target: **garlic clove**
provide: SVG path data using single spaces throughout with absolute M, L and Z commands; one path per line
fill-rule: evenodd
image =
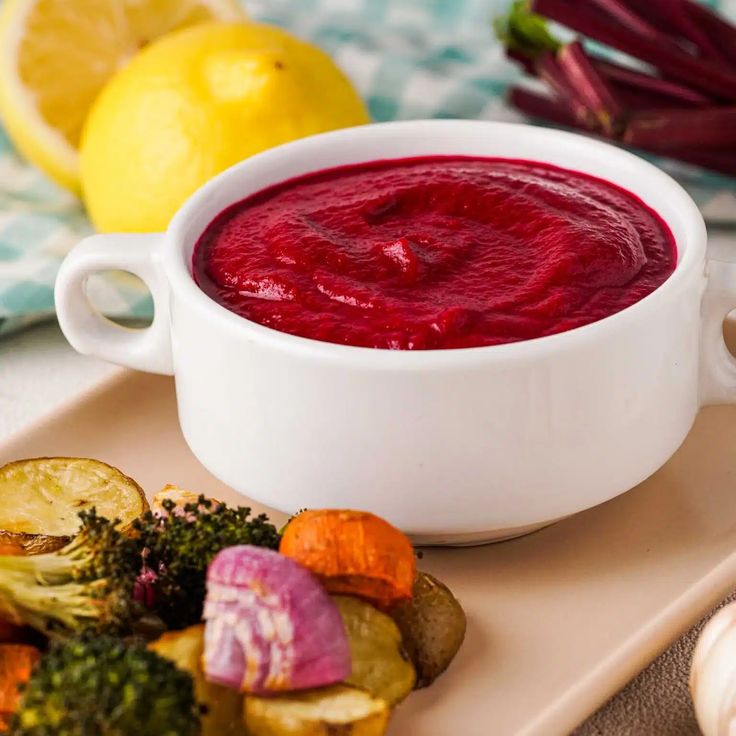
M 696 646 L 691 664 L 690 689 L 698 722 L 704 736 L 736 736 L 736 603 L 732 603 L 716 613 L 703 630 Z

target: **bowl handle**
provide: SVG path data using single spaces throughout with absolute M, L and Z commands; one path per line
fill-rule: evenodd
M 736 403 L 736 358 L 729 350 L 724 339 L 724 322 L 728 314 L 736 308 L 736 262 L 729 262 L 710 259 L 708 263 L 708 283 L 702 306 L 701 363 L 700 389 L 702 405 L 723 404 Z
M 116 234 L 91 236 L 80 242 L 65 259 L 60 269 L 55 286 L 56 311 L 61 328 L 70 344 L 79 352 L 132 368 L 160 374 L 173 374 L 170 325 L 168 283 L 160 260 L 165 238 L 162 234 Z M 151 325 L 143 329 L 133 329 L 118 325 L 107 319 L 90 305 L 86 292 L 86 282 L 90 274 L 105 270 L 123 270 L 140 277 L 151 291 L 154 304 L 154 317 Z

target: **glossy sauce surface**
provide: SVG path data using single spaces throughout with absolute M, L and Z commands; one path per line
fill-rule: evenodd
M 207 228 L 194 250 L 194 279 L 211 298 L 239 315 L 277 330 L 323 341 L 376 348 L 412 350 L 483 346 L 520 341 L 569 330 L 607 317 L 642 299 L 669 278 L 677 262 L 674 238 L 663 220 L 636 197 L 613 184 L 582 174 L 534 162 L 483 158 L 437 157 L 373 162 L 327 170 L 288 181 L 254 194 L 224 211 Z

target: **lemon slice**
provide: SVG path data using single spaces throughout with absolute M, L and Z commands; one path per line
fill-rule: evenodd
M 170 31 L 210 20 L 235 21 L 245 17 L 236 0 L 6 0 L 0 11 L 0 113 L 9 136 L 22 154 L 60 184 L 74 191 L 79 191 L 78 158 L 77 151 L 81 130 L 90 107 L 107 80 L 130 60 L 142 46 Z

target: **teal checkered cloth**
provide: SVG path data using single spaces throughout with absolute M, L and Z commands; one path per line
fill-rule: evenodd
M 252 17 L 284 27 L 326 49 L 351 78 L 368 103 L 373 119 L 381 120 L 439 117 L 521 120 L 521 116 L 506 107 L 503 98 L 506 86 L 519 75 L 515 67 L 506 61 L 499 45 L 491 35 L 491 19 L 506 8 L 510 0 L 247 0 L 247 7 Z M 53 185 L 18 157 L 0 128 L 0 334 L 53 315 L 53 285 L 58 265 L 66 252 L 92 229 L 78 200 Z M 104 312 L 117 318 L 150 316 L 153 307 L 146 291 L 134 278 L 96 278 L 90 285 L 90 297 Z M 734 180 L 706 174 L 684 166 L 667 165 L 705 208 L 736 187 Z M 736 15 L 736 0 L 717 0 L 709 3 Z

